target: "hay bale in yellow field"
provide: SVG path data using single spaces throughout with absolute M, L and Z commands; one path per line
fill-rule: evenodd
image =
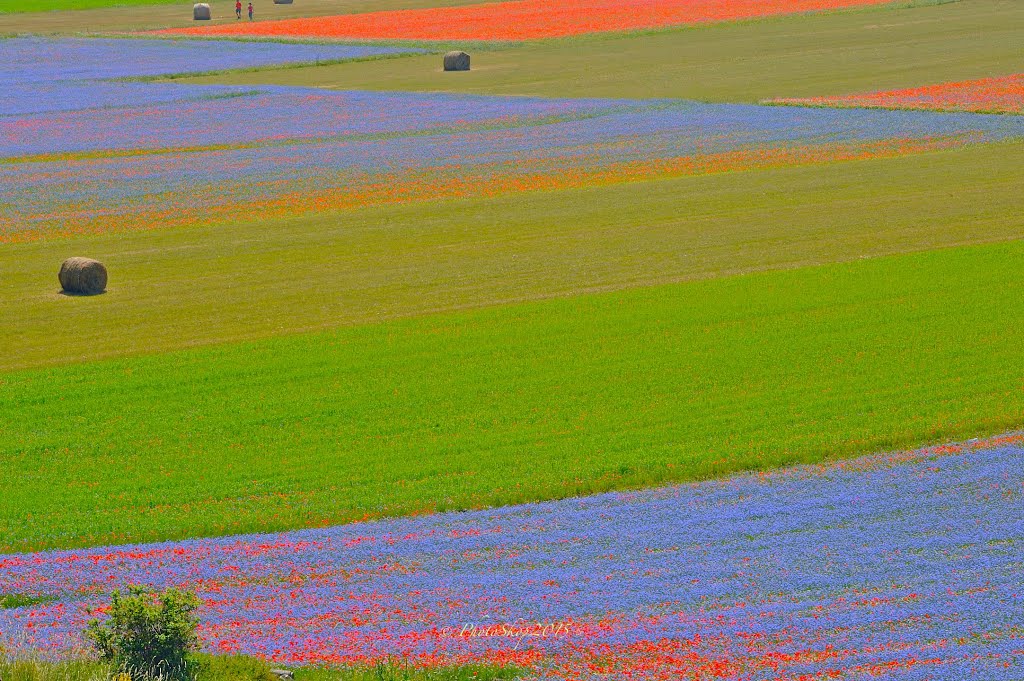
M 205 3 L 198 3 L 193 5 L 193 18 L 195 21 L 206 20 L 211 20 L 211 9 L 209 4 Z
M 79 295 L 93 295 L 104 292 L 108 278 L 107 270 L 103 264 L 93 259 L 81 257 L 73 257 L 65 260 L 62 264 L 58 277 L 64 292 Z
M 470 71 L 470 57 L 467 53 L 460 51 L 452 51 L 444 54 L 444 71 Z

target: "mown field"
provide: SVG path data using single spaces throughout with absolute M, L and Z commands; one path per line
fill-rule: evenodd
M 1017 141 L 903 156 L 361 208 L 292 218 L 40 240 L 0 247 L 0 464 L 0 552 L 322 525 L 376 516 L 483 506 L 658 484 L 992 433 L 1024 426 L 1024 346 L 1021 342 L 1024 161 Z M 690 98 L 744 102 L 910 86 L 1018 72 L 1024 8 L 1008 0 L 966 0 L 618 36 L 555 40 L 479 51 L 469 74 L 440 74 L 437 54 L 337 65 L 224 74 L 190 81 L 524 94 Z M 4 30 L 102 30 L 179 25 L 166 5 L 144 15 L 113 10 L 4 16 Z M 59 296 L 55 272 L 64 256 L 99 257 L 112 271 L 108 294 L 89 299 Z

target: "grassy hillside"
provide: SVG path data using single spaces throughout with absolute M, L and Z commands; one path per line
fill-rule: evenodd
M 552 96 L 673 97 L 710 101 L 753 102 L 772 97 L 800 97 L 915 86 L 930 83 L 1015 73 L 1024 70 L 1018 47 L 1024 39 L 1024 4 L 1015 0 L 964 0 L 954 3 L 926 4 L 904 9 L 880 8 L 824 14 L 781 17 L 758 21 L 634 35 L 594 36 L 474 52 L 473 72 L 443 73 L 437 55 L 415 56 L 403 59 L 271 72 L 251 72 L 205 79 L 201 82 L 268 83 L 323 86 L 344 89 L 416 90 Z
M 501 307 L 162 355 L 7 374 L 0 392 L 0 458 L 11 485 L 0 500 L 0 547 L 10 550 L 220 534 L 343 522 L 371 516 L 509 503 L 698 478 L 1004 430 L 1024 426 L 1024 281 L 1024 243 L 1016 242 Z

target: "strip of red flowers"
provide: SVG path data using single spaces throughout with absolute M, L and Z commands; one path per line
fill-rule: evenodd
M 557 2 L 546 0 L 516 0 L 464 6 L 376 12 L 370 13 L 257 22 L 243 25 L 227 24 L 166 30 L 166 33 L 334 39 L 485 40 L 511 41 L 572 36 L 591 33 L 624 31 L 745 20 L 771 16 L 888 4 L 893 0 L 564 0 Z
M 918 87 L 832 97 L 788 98 L 772 99 L 768 103 L 810 106 L 833 107 L 854 107 L 904 109 L 915 109 L 985 113 L 1024 114 L 1024 73 L 1005 76 L 936 84 Z

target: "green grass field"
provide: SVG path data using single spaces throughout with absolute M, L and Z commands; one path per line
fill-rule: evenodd
M 2 547 L 11 550 L 208 535 L 344 522 L 370 516 L 503 504 L 699 478 L 1010 429 L 1024 422 L 1024 285 L 1024 243 L 1015 242 L 507 306 L 168 354 L 6 374 L 0 399 L 0 461 L 19 485 L 4 492 L 0 514 Z
M 680 481 L 1024 427 L 1023 218 L 1024 162 L 1018 142 L 893 158 L 721 174 L 568 190 L 384 206 L 291 219 L 3 245 L 0 256 L 0 552 L 319 525 L 373 516 L 505 503 Z M 196 81 L 525 94 L 691 98 L 751 102 L 767 97 L 825 95 L 1019 72 L 1024 6 L 1015 0 L 963 0 L 958 3 L 804 16 L 701 28 L 496 47 L 474 54 L 474 72 L 442 75 L 435 55 L 321 67 L 224 74 Z M 72 33 L 190 24 L 180 5 L 3 15 L 2 30 Z M 108 294 L 92 298 L 59 296 L 56 272 L 63 257 L 82 254 L 102 259 L 112 271 Z M 369 0 L 312 0 L 282 12 L 324 13 L 377 6 Z M 441 3 L 395 0 L 388 7 Z

